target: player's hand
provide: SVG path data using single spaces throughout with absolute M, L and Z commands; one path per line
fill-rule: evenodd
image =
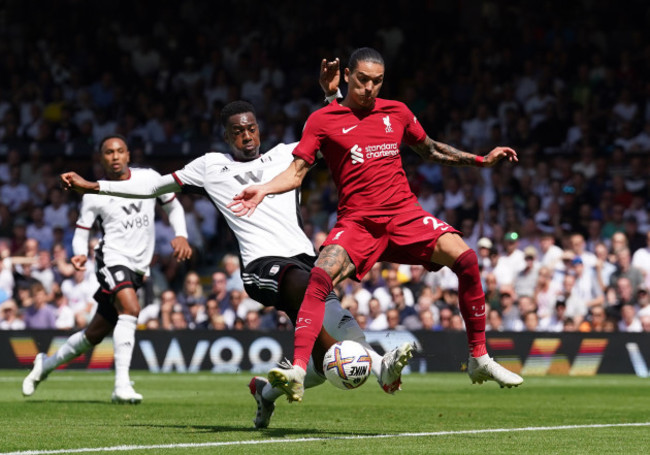
M 85 271 L 86 269 L 85 264 L 87 260 L 87 256 L 85 255 L 74 255 L 70 260 L 70 261 L 76 270 L 81 271 Z
M 334 59 L 336 60 L 328 62 L 326 59 L 322 59 L 319 79 L 319 83 L 326 96 L 334 95 L 338 90 L 340 82 L 340 71 L 339 58 Z
M 170 241 L 173 251 L 173 255 L 177 260 L 179 262 L 185 261 L 191 258 L 192 254 L 192 249 L 185 237 L 178 236 Z
M 265 196 L 261 186 L 257 185 L 248 187 L 234 197 L 232 202 L 230 202 L 227 206 L 236 216 L 241 217 L 246 215 L 251 216 L 259 204 Z
M 99 184 L 96 182 L 90 182 L 84 179 L 75 172 L 67 172 L 60 175 L 60 182 L 63 189 L 67 190 L 71 189 L 83 194 L 88 193 L 99 193 Z
M 497 163 L 504 158 L 511 162 L 518 162 L 518 157 L 516 152 L 514 149 L 507 147 L 496 147 L 487 154 L 484 158 L 483 165 L 486 167 L 492 167 Z

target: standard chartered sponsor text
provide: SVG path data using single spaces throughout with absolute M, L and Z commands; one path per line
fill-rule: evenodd
M 367 159 L 373 158 L 377 158 L 387 156 L 393 156 L 399 154 L 399 147 L 397 143 L 384 143 L 382 144 L 374 145 L 370 145 L 365 147 L 365 155 Z

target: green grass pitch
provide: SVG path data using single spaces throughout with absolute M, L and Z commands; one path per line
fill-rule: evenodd
M 386 395 L 371 379 L 359 390 L 343 391 L 326 384 L 307 391 L 303 403 L 290 404 L 280 398 L 269 429 L 260 431 L 253 429 L 255 404 L 246 387 L 251 375 L 169 374 L 131 373 L 138 391 L 144 395 L 143 404 L 136 406 L 110 404 L 113 372 L 57 371 L 27 400 L 20 393 L 22 379 L 27 371 L 0 371 L 0 454 L 24 453 L 226 454 L 501 454 L 646 454 L 650 445 L 650 380 L 632 376 L 560 377 L 528 377 L 522 387 L 502 390 L 494 383 L 472 386 L 465 373 L 413 374 L 404 377 L 403 391 L 393 396 Z

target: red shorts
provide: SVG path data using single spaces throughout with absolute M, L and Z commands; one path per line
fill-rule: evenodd
M 333 244 L 338 245 L 345 249 L 356 268 L 355 278 L 360 281 L 370 270 L 376 262 L 383 261 L 404 264 L 422 265 L 429 271 L 439 270 L 442 266 L 431 262 L 431 258 L 437 241 L 440 236 L 447 233 L 461 233 L 451 226 L 419 208 L 391 215 L 371 216 L 347 216 L 339 219 L 323 244 L 325 246 Z

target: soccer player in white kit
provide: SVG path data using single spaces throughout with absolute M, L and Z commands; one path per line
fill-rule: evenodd
M 51 356 L 41 353 L 36 356 L 33 368 L 23 382 L 22 390 L 24 396 L 31 396 L 37 387 L 54 369 L 80 355 L 99 343 L 112 331 L 113 335 L 115 367 L 115 386 L 111 401 L 121 403 L 140 403 L 143 397 L 132 388 L 129 371 L 135 340 L 136 323 L 140 308 L 136 292 L 142 285 L 154 253 L 155 235 L 154 224 L 156 199 L 132 199 L 92 194 L 88 194 L 83 197 L 74 237 L 72 263 L 76 270 L 86 270 L 89 233 L 96 219 L 100 223 L 103 236 L 96 249 L 96 273 L 100 286 L 94 297 L 98 304 L 97 310 L 87 328 L 74 334 Z M 107 179 L 113 181 L 144 180 L 157 179 L 161 175 L 152 169 L 128 168 L 129 153 L 125 139 L 117 134 L 103 139 L 100 144 L 101 163 Z M 180 261 L 188 259 L 192 252 L 187 240 L 184 210 L 172 192 L 158 197 L 168 215 L 176 236 L 172 241 L 173 255 Z
M 223 107 L 221 120 L 225 130 L 225 141 L 230 145 L 231 153 L 208 153 L 189 163 L 182 169 L 154 179 L 118 182 L 112 181 L 87 182 L 74 173 L 66 173 L 61 176 L 63 186 L 84 192 L 96 192 L 127 197 L 150 197 L 172 191 L 198 192 L 207 195 L 223 215 L 237 238 L 243 266 L 242 275 L 245 288 L 250 297 L 265 305 L 285 311 L 294 323 L 315 258 L 314 246 L 301 228 L 299 193 L 295 191 L 277 195 L 259 207 L 260 216 L 248 218 L 237 217 L 227 207 L 234 195 L 253 182 L 266 182 L 285 169 L 293 159 L 292 152 L 296 144 L 280 144 L 260 156 L 260 137 L 254 108 L 249 102 L 235 101 Z M 314 347 L 305 384 L 306 389 L 325 382 L 321 369 L 324 354 L 336 340 L 351 339 L 364 344 L 372 357 L 372 369 L 384 391 L 391 394 L 400 389 L 402 370 L 412 356 L 413 346 L 407 342 L 382 357 L 374 351 L 366 341 L 362 331 L 349 311 L 343 309 L 333 292 L 327 299 L 324 327 Z M 274 402 L 283 392 L 270 384 L 266 378 L 254 377 L 248 386 L 258 405 L 255 425 L 258 429 L 267 427 L 275 407 Z M 338 61 L 328 63 L 324 59 L 321 65 L 321 84 L 326 94 L 336 93 L 338 86 Z

